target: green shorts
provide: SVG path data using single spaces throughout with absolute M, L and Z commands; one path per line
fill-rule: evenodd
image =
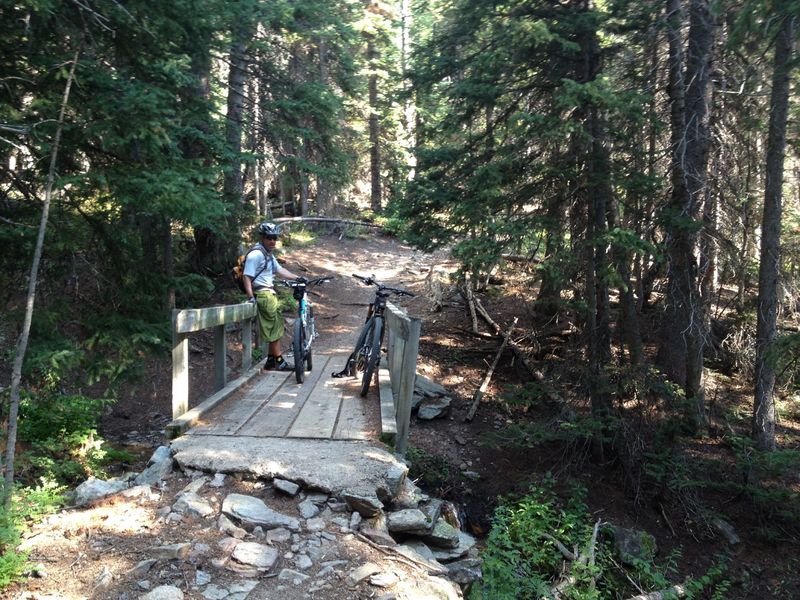
M 267 290 L 256 292 L 256 296 L 258 309 L 258 319 L 260 334 L 263 340 L 270 343 L 279 340 L 284 334 L 284 320 L 278 309 L 279 305 L 277 296 L 273 293 Z

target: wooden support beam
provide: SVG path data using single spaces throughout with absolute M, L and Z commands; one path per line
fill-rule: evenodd
M 226 369 L 227 347 L 226 340 L 225 325 L 219 325 L 214 328 L 214 358 L 215 380 L 215 392 L 220 390 L 225 386 L 227 379 Z

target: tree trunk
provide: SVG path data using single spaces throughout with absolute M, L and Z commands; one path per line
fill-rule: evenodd
M 367 35 L 367 57 L 369 68 L 368 88 L 369 118 L 368 125 L 369 131 L 371 188 L 370 201 L 371 209 L 377 213 L 381 211 L 382 205 L 382 192 L 380 146 L 380 130 L 378 106 L 378 90 L 377 63 L 378 53 L 373 35 Z
M 693 408 L 687 416 L 688 423 L 696 429 L 704 422 L 703 359 L 705 332 L 698 268 L 698 237 L 703 223 L 698 218 L 706 189 L 709 140 L 710 65 L 715 27 L 709 8 L 709 0 L 691 0 L 690 23 L 685 79 L 682 72 L 682 57 L 680 27 L 683 19 L 679 0 L 667 0 L 669 52 L 669 96 L 671 104 L 672 172 L 672 195 L 668 209 L 668 272 L 667 305 L 662 326 L 662 344 L 659 350 L 659 363 L 670 378 L 683 387 L 687 398 L 692 400 Z
M 75 52 L 66 82 L 58 118 L 56 131 L 51 152 L 45 194 L 37 240 L 31 265 L 24 321 L 17 344 L 12 370 L 10 390 L 8 424 L 7 429 L 3 493 L 3 502 L 7 515 L 11 506 L 15 473 L 14 467 L 22 370 L 30 333 L 38 280 L 38 272 L 42 256 L 55 177 L 58 152 L 62 133 L 65 113 L 80 53 L 80 46 Z
M 778 295 L 778 283 L 780 267 L 780 237 L 784 159 L 790 82 L 790 65 L 794 50 L 794 23 L 791 15 L 785 15 L 776 40 L 772 91 L 771 95 L 766 164 L 766 180 L 760 258 L 757 320 L 754 409 L 752 423 L 752 436 L 758 449 L 770 451 L 775 449 L 775 409 L 773 393 L 775 378 L 774 368 L 769 359 L 768 353 L 776 338 Z
M 242 129 L 244 110 L 245 84 L 247 71 L 247 48 L 251 35 L 251 29 L 246 26 L 240 26 L 235 28 L 229 56 L 228 90 L 225 135 L 228 147 L 232 154 L 231 162 L 224 178 L 223 194 L 226 200 L 232 204 L 240 204 L 242 200 L 242 164 L 241 160 L 242 138 Z

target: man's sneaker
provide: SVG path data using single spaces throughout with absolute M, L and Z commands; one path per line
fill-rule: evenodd
M 281 357 L 276 360 L 275 370 L 281 371 L 294 370 L 294 365 L 288 362 Z
M 264 366 L 264 370 L 272 370 L 276 368 L 276 361 L 275 357 L 271 356 L 266 360 L 266 362 Z

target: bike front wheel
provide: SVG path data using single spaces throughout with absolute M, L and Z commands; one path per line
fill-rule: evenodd
M 374 324 L 372 328 L 372 337 L 371 342 L 367 339 L 366 343 L 371 343 L 365 356 L 364 357 L 364 369 L 360 393 L 361 397 L 365 397 L 368 392 L 370 384 L 380 359 L 381 346 L 383 327 L 383 320 L 379 317 L 374 319 Z
M 306 334 L 305 329 L 299 317 L 295 322 L 293 341 L 292 348 L 293 346 L 294 364 L 295 374 L 297 383 L 301 385 L 304 381 L 304 372 L 305 352 Z
M 304 343 L 308 345 L 305 351 L 305 370 L 309 372 L 312 370 L 312 353 L 311 344 L 316 335 L 316 329 L 315 318 L 313 312 L 313 307 L 309 306 L 307 321 L 309 324 L 308 330 L 309 338 L 305 339 Z

